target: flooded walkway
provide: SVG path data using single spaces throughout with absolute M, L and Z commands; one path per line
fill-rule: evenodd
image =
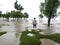
M 32 29 L 32 20 L 26 21 L 28 20 L 21 20 L 17 23 L 16 21 L 5 22 L 7 21 L 1 21 L 0 25 L 2 25 L 2 28 L 1 26 L 0 31 L 6 31 L 8 33 L 1 36 L 0 37 L 0 45 L 19 45 L 20 39 L 19 41 L 21 33 L 21 32 L 27 29 L 28 27 L 29 30 Z M 44 31 L 40 33 L 45 34 L 47 34 L 60 33 L 60 24 L 59 23 L 53 24 L 52 23 L 49 29 L 47 26 L 47 24 L 42 23 L 38 22 L 37 27 L 37 29 L 42 29 Z M 51 40 L 47 39 L 41 39 L 42 43 L 41 45 L 60 45 L 60 44 L 57 43 Z
M 20 36 L 21 32 L 25 30 L 25 23 L 24 25 L 25 21 L 21 22 L 23 21 L 17 23 L 16 21 L 9 21 L 11 22 L 2 21 L 2 23 L 0 25 L 3 27 L 0 28 L 0 32 L 3 31 L 3 32 L 7 32 L 8 33 L 1 36 L 0 37 L 0 45 L 19 45 L 20 41 L 19 38 L 20 40 Z

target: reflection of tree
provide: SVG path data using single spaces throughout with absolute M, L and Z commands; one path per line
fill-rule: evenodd
M 18 38 L 20 34 L 21 33 L 17 32 L 17 29 L 15 33 L 17 39 Z
M 15 25 L 16 34 L 15 32 L 16 37 L 20 37 L 19 36 L 22 31 L 26 30 L 27 22 L 24 20 L 20 21 L 22 22 L 15 22 L 14 27 Z
M 22 24 L 23 26 L 22 22 L 23 22 L 22 19 L 19 23 L 15 22 L 15 26 L 16 30 L 21 30 L 22 28 Z
M 50 27 L 45 26 L 46 30 L 42 33 L 47 34 L 52 34 L 54 29 L 54 25 L 52 23 Z
M 15 22 L 15 30 L 16 30 L 15 34 L 18 39 L 19 36 L 21 31 L 21 27 L 22 29 L 21 23 L 19 23 Z

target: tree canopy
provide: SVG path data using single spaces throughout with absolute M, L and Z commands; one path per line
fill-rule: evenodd
M 50 26 L 50 24 L 51 18 L 55 18 L 53 17 L 57 16 L 57 10 L 60 5 L 60 1 L 58 0 L 45 0 L 45 2 L 43 3 L 41 3 L 41 7 L 39 8 L 42 10 L 40 10 L 44 15 L 45 16 L 48 18 L 48 26 Z
M 21 5 L 20 3 L 19 5 L 17 0 L 16 1 L 14 4 L 15 9 L 18 10 L 22 11 L 24 9 Z

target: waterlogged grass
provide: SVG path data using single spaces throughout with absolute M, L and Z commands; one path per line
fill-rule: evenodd
M 9 26 L 9 24 L 1 24 L 0 27 L 1 28 L 4 26 Z
M 9 26 L 9 24 L 0 24 L 3 26 Z
M 46 35 L 42 35 L 42 38 L 45 38 L 50 39 L 58 43 L 60 43 L 60 34 L 56 33 L 57 34 Z
M 0 32 L 0 36 L 1 36 L 7 33 L 8 32 Z
M 38 32 L 41 32 L 41 30 L 40 31 L 32 30 L 32 31 L 28 31 L 27 29 L 26 31 L 23 31 L 20 38 L 20 44 L 19 45 L 41 45 L 41 42 L 40 39 L 45 38 L 45 39 L 50 39 L 58 43 L 60 43 L 60 34 L 50 34 L 50 35 L 43 35 Z M 31 35 L 28 35 L 28 34 L 31 34 Z M 33 35 L 32 34 L 33 34 Z M 32 35 L 32 36 L 31 35 Z

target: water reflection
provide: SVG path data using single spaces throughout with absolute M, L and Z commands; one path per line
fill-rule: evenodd
M 0 45 L 18 45 L 19 44 L 19 40 L 15 37 L 15 32 L 8 32 L 8 33 L 2 36 L 0 36 Z
M 47 39 L 41 39 L 42 44 L 40 45 L 58 45 L 58 44 L 51 40 Z

